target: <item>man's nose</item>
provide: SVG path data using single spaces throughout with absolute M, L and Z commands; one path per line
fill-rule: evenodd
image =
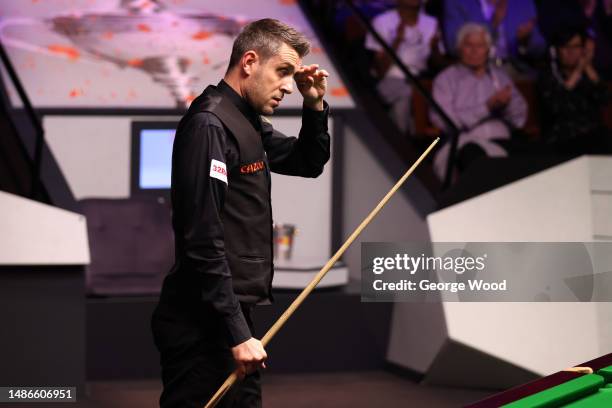
M 287 94 L 291 94 L 293 91 L 293 76 L 282 82 L 281 88 L 280 88 L 283 93 Z

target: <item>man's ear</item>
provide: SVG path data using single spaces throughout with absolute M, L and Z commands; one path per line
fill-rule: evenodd
M 241 67 L 243 71 L 246 75 L 253 75 L 260 61 L 259 55 L 253 50 L 248 50 L 250 51 L 245 52 L 241 60 Z

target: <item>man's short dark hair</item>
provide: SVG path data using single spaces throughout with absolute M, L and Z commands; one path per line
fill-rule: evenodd
M 296 51 L 301 58 L 309 53 L 310 49 L 310 44 L 306 37 L 293 28 L 275 19 L 266 18 L 252 22 L 245 26 L 234 41 L 231 55 L 228 70 L 235 66 L 246 52 L 253 49 L 264 60 L 265 60 L 277 54 L 282 44 L 285 43 Z

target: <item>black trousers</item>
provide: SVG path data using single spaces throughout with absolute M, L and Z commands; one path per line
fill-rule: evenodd
M 160 399 L 160 408 L 202 408 L 236 367 L 227 340 L 226 330 L 220 318 L 210 311 L 187 309 L 180 306 L 164 304 L 161 300 L 153 314 L 152 327 L 155 343 L 160 353 L 161 359 L 163 390 Z M 262 406 L 260 372 L 258 371 L 238 382 L 229 390 L 217 406 L 221 408 L 258 408 Z M 252 306 L 243 304 L 242 309 L 251 331 L 255 335 L 251 314 Z

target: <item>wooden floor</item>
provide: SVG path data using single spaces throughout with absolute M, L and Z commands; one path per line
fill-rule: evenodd
M 370 407 L 385 408 L 404 407 L 455 408 L 491 395 L 491 391 L 481 391 L 436 387 L 420 385 L 399 376 L 383 371 L 364 372 L 285 375 L 267 375 L 264 379 L 264 408 L 337 408 L 341 407 L 360 408 Z M 96 382 L 88 384 L 89 396 L 86 400 L 82 399 L 75 404 L 36 404 L 37 407 L 122 408 L 157 407 L 161 386 L 157 380 L 142 381 Z M 24 408 L 22 404 L 14 407 Z
M 404 378 L 382 371 L 370 372 L 285 376 L 268 378 L 264 386 L 264 405 L 268 408 L 278 408 L 282 407 L 303 408 L 312 407 L 321 408 L 344 407 L 358 408 L 373 407 L 381 408 L 408 407 L 455 408 L 483 398 L 492 393 L 488 391 L 480 391 L 445 388 L 437 388 L 417 384 Z

